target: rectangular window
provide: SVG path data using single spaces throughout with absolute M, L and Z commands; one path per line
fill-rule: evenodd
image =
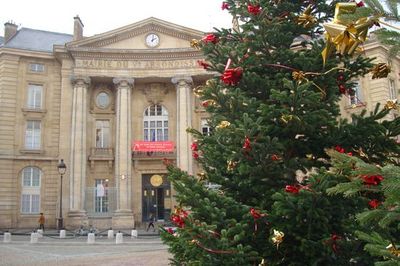
M 96 189 L 95 196 L 95 212 L 100 213 L 104 213 L 108 212 L 109 207 L 108 194 L 108 187 L 107 182 L 103 179 L 96 179 L 95 182 L 95 191 Z
M 206 119 L 202 119 L 201 122 L 201 131 L 203 135 L 210 135 L 211 133 L 211 129 L 208 125 L 208 123 Z
M 32 72 L 44 72 L 44 66 L 43 64 L 33 63 L 29 65 L 29 70 Z
M 30 84 L 28 87 L 27 107 L 27 108 L 34 109 L 41 109 L 42 107 L 42 101 L 43 87 L 40 85 L 36 85 Z
M 39 150 L 41 146 L 41 121 L 32 120 L 28 121 L 27 122 L 27 123 L 25 135 L 25 148 L 29 150 Z
M 96 123 L 96 148 L 106 148 L 110 147 L 110 122 L 107 120 L 97 120 Z
M 23 170 L 23 186 L 26 187 L 39 187 L 40 185 L 40 171 L 36 170 L 38 169 L 33 167 L 28 167 Z
M 149 119 L 148 121 L 144 121 L 144 140 L 147 141 L 167 141 L 168 139 L 168 121 L 164 120 L 149 120 L 152 119 L 158 119 L 156 118 L 148 118 Z
M 392 99 L 397 99 L 397 92 L 395 87 L 395 83 L 394 80 L 390 79 L 389 80 L 389 98 Z
M 21 212 L 24 213 L 28 213 L 32 214 L 35 213 L 39 213 L 40 207 L 40 195 L 36 194 L 22 194 L 21 205 Z
M 362 91 L 360 83 L 360 81 L 358 81 L 353 88 L 354 92 L 355 93 L 351 95 L 347 95 L 349 96 L 349 104 L 352 105 L 358 105 L 362 104 Z

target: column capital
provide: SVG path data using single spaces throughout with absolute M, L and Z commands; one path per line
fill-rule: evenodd
M 122 77 L 115 77 L 117 78 L 113 78 L 113 83 L 118 86 L 117 88 L 121 86 L 126 86 L 133 87 L 134 83 L 134 78 Z
M 74 86 L 76 85 L 80 85 L 89 86 L 91 82 L 91 81 L 90 77 L 84 76 L 72 75 L 70 78 L 71 82 Z
M 193 83 L 193 81 L 192 77 L 188 76 L 175 76 L 177 77 L 172 77 L 171 82 L 177 86 L 186 86 Z

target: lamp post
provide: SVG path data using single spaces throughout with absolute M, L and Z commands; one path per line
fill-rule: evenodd
M 59 174 L 60 174 L 60 200 L 59 213 L 59 217 L 57 226 L 59 230 L 63 229 L 64 228 L 63 224 L 62 207 L 62 194 L 63 176 L 66 171 L 66 166 L 63 160 L 64 159 L 61 159 L 57 166 Z

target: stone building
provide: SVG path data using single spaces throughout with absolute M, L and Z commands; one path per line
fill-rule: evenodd
M 201 52 L 190 47 L 190 40 L 203 38 L 204 33 L 154 18 L 150 18 L 112 31 L 90 37 L 83 37 L 83 24 L 79 17 L 75 17 L 73 35 L 23 28 L 19 29 L 12 23 L 6 23 L 3 43 L 0 49 L 0 228 L 36 226 L 39 212 L 45 213 L 48 227 L 55 227 L 60 216 L 60 180 L 62 180 L 62 216 L 67 229 L 89 224 L 98 227 L 132 228 L 147 220 L 151 212 L 161 221 L 167 219 L 173 206 L 171 187 L 165 176 L 166 169 L 161 159 L 167 158 L 176 162 L 178 166 L 192 174 L 194 165 L 190 151 L 191 138 L 185 131 L 189 127 L 207 131 L 205 115 L 191 90 L 211 77 L 196 61 L 202 58 Z M 61 178 L 57 166 L 61 158 L 67 166 L 65 175 Z
M 159 221 L 166 221 L 174 204 L 170 183 L 165 179 L 166 168 L 162 162 L 162 158 L 168 158 L 190 173 L 196 173 L 197 165 L 193 161 L 190 148 L 191 140 L 185 128 L 192 127 L 204 132 L 209 132 L 206 120 L 207 116 L 191 90 L 213 76 L 198 66 L 197 61 L 202 58 L 202 53 L 190 47 L 190 39 L 202 39 L 204 33 L 154 18 L 150 18 L 118 29 L 89 37 L 83 37 L 83 24 L 79 17 L 74 17 L 73 35 L 57 33 L 18 27 L 12 23 L 6 23 L 4 37 L 0 39 L 0 228 L 30 228 L 36 226 L 40 211 L 46 215 L 48 227 L 55 227 L 61 215 L 67 228 L 75 228 L 81 225 L 92 225 L 98 228 L 126 228 L 139 227 L 153 213 Z M 369 75 L 360 81 L 356 97 L 343 96 L 341 107 L 343 115 L 349 117 L 351 113 L 365 109 L 372 110 L 376 102 L 386 103 L 387 99 L 397 98 L 397 89 L 399 85 L 400 58 L 389 58 L 387 49 L 374 40 L 364 46 L 367 56 L 377 56 L 379 62 L 389 62 L 394 69 L 388 78 L 373 81 Z M 61 158 L 67 166 L 65 175 L 60 175 L 57 167 Z

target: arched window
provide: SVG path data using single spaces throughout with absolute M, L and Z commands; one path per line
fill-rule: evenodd
M 143 123 L 144 133 L 144 141 L 164 141 L 168 140 L 168 111 L 161 105 L 154 105 L 147 107 L 144 113 Z
M 40 212 L 40 196 L 41 176 L 42 174 L 40 169 L 36 167 L 27 167 L 22 170 L 22 176 L 21 209 L 21 213 L 36 214 Z

